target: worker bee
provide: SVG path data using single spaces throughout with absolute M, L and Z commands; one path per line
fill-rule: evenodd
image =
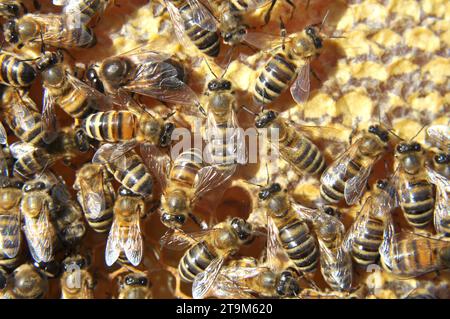
M 20 202 L 22 195 L 22 190 L 23 182 L 5 178 L 0 181 L 1 185 L 0 190 L 0 268 L 11 270 L 15 268 L 20 263 L 21 235 L 21 220 L 19 208 Z
M 88 259 L 80 255 L 73 255 L 64 259 L 63 264 L 63 273 L 60 280 L 61 281 L 62 299 L 93 299 L 94 295 L 93 291 L 95 286 L 94 278 L 88 269 L 89 263 Z
M 5 89 L 2 98 L 2 108 L 4 112 L 5 120 L 6 124 L 10 127 L 13 132 L 21 141 L 38 146 L 45 146 L 47 142 L 53 141 L 57 135 L 53 132 L 47 132 L 36 105 L 33 100 L 29 97 L 28 93 L 22 92 L 12 89 Z M 2 138 L 6 138 L 3 135 Z
M 390 236 L 384 240 L 380 248 L 381 263 L 384 269 L 389 272 L 401 277 L 416 277 L 428 273 L 450 267 L 450 242 L 423 236 L 417 234 L 404 232 Z
M 76 174 L 76 179 L 73 187 L 77 192 L 77 198 L 82 208 L 88 223 L 96 232 L 102 233 L 109 231 L 113 218 L 113 208 L 115 200 L 115 191 L 112 184 L 111 178 L 107 170 L 103 165 L 97 164 L 91 164 L 87 163 Z
M 36 79 L 37 73 L 33 65 L 29 61 L 14 54 L 4 51 L 0 52 L 0 64 L 3 70 L 0 75 L 0 83 L 9 86 L 16 88 L 25 88 L 31 86 L 35 79 Z
M 326 163 L 323 154 L 319 149 L 307 136 L 311 135 L 310 127 L 289 123 L 278 115 L 276 111 L 266 110 L 255 117 L 255 125 L 257 129 L 269 129 L 268 138 L 271 143 L 278 148 L 281 156 L 287 162 L 294 168 L 296 172 L 302 175 L 304 174 L 316 176 L 322 173 L 326 167 Z M 321 129 L 326 130 L 326 128 Z
M 116 200 L 114 206 L 114 219 L 108 236 L 105 253 L 105 260 L 107 265 L 110 266 L 118 260 L 122 263 L 130 263 L 135 266 L 139 265 L 141 261 L 143 253 L 143 242 L 140 225 L 140 218 L 144 216 L 145 212 L 145 204 L 142 197 L 136 194 L 124 187 L 121 187 L 118 192 L 119 195 Z
M 152 299 L 151 284 L 148 279 L 142 274 L 134 273 L 130 273 L 124 277 L 120 284 L 119 290 L 119 294 L 118 299 Z
M 220 38 L 217 29 L 217 25 L 214 17 L 204 5 L 199 0 L 164 0 L 164 3 L 168 11 L 173 24 L 176 36 L 180 42 L 187 45 L 190 43 L 194 44 L 201 52 L 210 57 L 217 57 L 220 52 Z M 188 37 L 189 41 L 186 40 Z
M 343 245 L 351 254 L 355 263 L 359 266 L 363 267 L 367 267 L 372 264 L 376 264 L 379 257 L 379 250 L 380 246 L 384 240 L 391 236 L 392 222 L 391 212 L 396 206 L 397 197 L 394 187 L 385 180 L 378 180 L 375 185 L 373 192 L 369 198 L 367 198 L 363 206 L 356 219 L 347 233 L 344 240 Z
M 187 105 L 197 105 L 198 103 L 196 94 L 185 84 L 186 76 L 183 66 L 176 60 L 167 54 L 149 50 L 144 47 L 138 47 L 130 51 L 108 58 L 97 64 L 90 66 L 86 72 L 86 76 L 92 87 L 109 96 L 119 105 L 128 104 L 130 100 L 129 93 L 134 93 L 149 96 L 165 102 Z
M 96 37 L 92 29 L 81 23 L 75 19 L 65 15 L 55 14 L 31 14 L 29 13 L 17 19 L 11 19 L 4 24 L 4 30 L 5 40 L 9 43 L 18 47 L 25 45 L 41 44 L 44 43 L 50 46 L 67 49 L 74 48 L 90 48 L 96 44 Z
M 207 293 L 214 282 L 225 260 L 230 256 L 236 254 L 242 245 L 250 243 L 253 239 L 253 235 L 252 226 L 244 220 L 240 218 L 232 218 L 218 224 L 207 230 L 196 233 L 187 234 L 178 230 L 164 235 L 161 239 L 161 245 L 175 249 L 189 247 L 181 259 L 178 266 L 178 270 L 181 280 L 189 283 L 194 282 L 192 289 L 192 294 L 194 298 L 201 298 Z
M 261 69 L 257 77 L 253 93 L 254 100 L 258 103 L 264 105 L 268 104 L 274 101 L 284 90 L 290 86 L 290 91 L 293 98 L 297 103 L 303 103 L 308 100 L 310 89 L 310 60 L 314 57 L 319 55 L 323 46 L 323 36 L 321 33 L 321 29 L 315 26 L 308 26 L 303 31 L 289 35 L 287 38 L 283 37 L 282 41 L 273 46 L 276 51 Z
M 435 205 L 435 188 L 433 184 L 429 182 L 425 164 L 425 156 L 421 145 L 416 142 L 400 142 L 396 148 L 395 157 L 397 166 L 395 176 L 396 186 L 399 197 L 399 201 L 405 217 L 408 223 L 412 226 L 418 228 L 424 228 L 432 221 Z
M 96 16 L 100 18 L 104 12 L 111 3 L 115 2 L 115 0 L 52 0 L 53 4 L 57 6 L 63 6 L 63 13 L 69 16 L 73 16 L 78 18 L 82 24 L 88 24 L 92 19 L 92 18 Z
M 13 273 L 10 285 L 6 289 L 6 290 L 1 296 L 2 299 L 39 299 L 44 298 L 48 290 L 49 286 L 47 278 L 40 272 L 34 267 L 30 264 L 23 264 L 15 269 Z
M 50 214 L 54 207 L 54 203 L 52 198 L 49 193 L 50 186 L 37 179 L 24 183 L 22 198 L 20 204 L 20 211 L 24 219 L 24 224 L 23 228 L 30 252 L 33 258 L 37 262 L 51 262 L 54 258 L 55 251 L 57 240 L 57 233 L 53 225 L 50 220 Z
M 321 184 L 320 189 L 320 193 L 323 200 L 330 203 L 337 203 L 344 199 L 348 205 L 352 205 L 357 202 L 362 195 L 366 187 L 367 181 L 374 165 L 387 150 L 389 139 L 389 132 L 378 125 L 372 125 L 362 135 L 358 140 L 351 144 L 349 148 L 342 154 L 323 173 L 320 180 Z
M 95 164 L 103 164 L 115 178 L 119 182 L 134 193 L 138 194 L 145 198 L 149 197 L 152 193 L 153 189 L 153 179 L 142 159 L 134 149 L 134 143 L 126 143 L 117 145 L 108 143 L 101 146 L 94 155 L 92 162 Z

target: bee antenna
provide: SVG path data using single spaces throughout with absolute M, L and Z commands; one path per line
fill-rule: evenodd
M 170 113 L 164 117 L 163 118 L 164 121 L 168 120 L 169 118 L 176 114 L 177 111 L 174 111 Z
M 242 110 L 243 109 L 249 113 L 255 116 L 259 115 L 258 114 L 249 109 L 245 106 L 242 106 Z
M 266 162 L 266 171 L 267 177 L 266 182 L 266 186 L 268 186 L 270 181 L 270 175 L 268 165 Z
M 255 183 L 245 180 L 243 180 L 243 182 L 251 185 L 256 186 L 260 188 L 264 188 L 264 186 L 259 184 Z
M 326 21 L 328 18 L 330 11 L 331 10 L 327 10 L 327 11 L 321 23 L 319 28 L 319 32 L 321 32 L 323 27 L 324 26 Z
M 206 64 L 208 67 L 208 68 L 212 74 L 213 74 L 216 79 L 218 79 L 217 75 L 216 74 L 212 69 L 207 59 L 205 57 L 204 60 Z
M 232 61 L 232 58 L 235 47 L 234 47 L 230 50 L 229 51 L 230 53 L 229 54 L 228 61 L 226 67 L 223 72 L 220 78 L 223 79 L 228 70 L 229 67 Z
M 424 128 L 428 126 L 428 124 L 424 124 L 426 125 L 423 125 L 419 131 L 411 138 L 410 139 L 409 141 L 411 141 L 415 139 L 422 131 Z

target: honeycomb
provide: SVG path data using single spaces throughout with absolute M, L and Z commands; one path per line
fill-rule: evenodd
M 415 136 L 425 124 L 448 124 L 450 104 L 450 2 L 442 0 L 311 0 L 309 7 L 305 8 L 305 1 L 295 1 L 297 7 L 290 19 L 291 7 L 281 0 L 275 6 L 269 25 L 262 26 L 265 7 L 257 11 L 248 18 L 256 32 L 265 32 L 277 35 L 279 31 L 279 17 L 284 20 L 288 33 L 297 31 L 312 23 L 320 23 L 327 14 L 324 27 L 330 36 L 325 42 L 324 49 L 320 57 L 312 62 L 312 68 L 317 77 L 311 77 L 311 93 L 308 101 L 301 105 L 294 102 L 287 91 L 268 107 L 280 111 L 284 118 L 314 125 L 332 127 L 340 132 L 337 145 L 331 146 L 324 143 L 323 149 L 330 164 L 337 148 L 341 150 L 348 145 L 348 138 L 352 130 L 364 130 L 370 123 L 387 122 L 397 134 L 405 139 Z M 189 71 L 189 84 L 200 96 L 207 81 L 213 78 L 209 66 L 219 75 L 227 62 L 227 49 L 214 61 L 210 60 L 206 63 L 195 48 L 186 47 L 174 40 L 173 30 L 167 13 L 161 12 L 159 3 L 152 1 L 129 0 L 119 1 L 117 6 L 109 7 L 95 29 L 98 41 L 95 48 L 87 50 L 71 50 L 74 61 L 88 64 L 151 42 L 153 49 L 172 53 L 181 59 Z M 139 269 L 147 272 L 152 285 L 154 298 L 190 298 L 190 286 L 180 282 L 176 270 L 181 253 L 159 248 L 159 239 L 166 231 L 155 212 L 142 221 L 145 239 L 144 259 Z M 267 176 L 265 166 L 249 164 L 241 167 L 228 188 L 219 194 L 208 194 L 197 209 L 200 216 L 212 223 L 223 221 L 227 216 L 239 216 L 253 220 L 261 219 L 261 211 L 255 196 L 255 188 L 242 180 L 251 180 L 263 183 Z M 259 68 L 268 55 L 243 47 L 235 50 L 225 76 L 235 87 L 238 105 L 256 109 L 250 93 Z M 381 283 L 381 289 L 371 291 L 370 298 L 399 298 L 422 282 L 428 282 L 447 291 L 448 277 L 445 272 L 402 281 L 401 286 L 395 277 L 381 271 L 355 273 L 353 287 L 363 283 L 373 288 L 373 282 Z M 119 266 L 105 267 L 104 260 L 106 237 L 88 230 L 83 249 L 90 254 L 93 262 L 92 270 L 96 277 L 95 298 L 117 297 L 117 280 L 109 277 Z M 317 180 L 302 178 L 295 174 L 284 161 L 273 164 L 278 169 L 269 177 L 289 187 L 296 199 L 306 204 L 314 203 L 320 195 Z M 371 185 L 377 178 L 386 177 L 385 165 L 392 166 L 392 156 L 388 156 L 376 165 L 369 181 Z M 250 247 L 241 249 L 240 255 L 259 257 L 264 245 L 264 238 L 259 238 Z M 349 226 L 369 193 L 359 203 L 350 208 L 341 207 L 344 223 Z M 72 185 L 75 172 L 59 164 L 54 169 L 63 176 L 68 185 Z M 58 279 L 51 279 L 47 298 L 58 298 L 60 293 Z M 239 122 L 243 128 L 252 126 L 253 116 L 246 112 L 238 112 Z M 193 118 L 185 116 L 181 112 L 176 115 L 178 122 L 193 126 Z M 314 279 L 320 289 L 328 289 L 318 270 Z M 395 211 L 394 218 L 402 228 L 405 222 L 400 211 Z M 47 3 L 43 3 L 43 12 L 59 11 Z M 32 92 L 36 101 L 40 100 L 40 89 L 35 87 Z M 72 120 L 58 110 L 58 116 L 69 124 Z M 425 134 L 422 130 L 416 138 L 417 142 L 424 142 Z M 156 102 L 144 99 L 150 109 Z

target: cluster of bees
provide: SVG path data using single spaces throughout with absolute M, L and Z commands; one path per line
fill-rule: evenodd
M 450 213 L 448 205 L 450 149 L 448 125 L 426 126 L 428 146 L 400 138 L 387 124 L 377 123 L 362 132 L 353 132 L 349 147 L 329 164 L 307 127 L 291 122 L 269 107 L 288 88 L 297 104 L 308 100 L 310 88 L 310 62 L 319 55 L 328 36 L 323 30 L 324 21 L 288 35 L 281 22 L 281 36 L 253 33 L 245 18 L 253 10 L 266 10 L 265 21 L 269 23 L 276 0 L 231 0 L 227 1 L 169 0 L 161 1 L 179 41 L 187 46 L 194 46 L 209 67 L 224 49 L 244 45 L 265 51 L 267 56 L 253 86 L 254 107 L 240 107 L 231 81 L 225 79 L 226 71 L 206 84 L 203 101 L 189 86 L 189 73 L 180 59 L 146 45 L 93 63 L 86 67 L 69 64 L 70 50 L 96 48 L 95 26 L 115 3 L 110 0 L 54 0 L 52 4 L 62 8 L 60 13 L 28 13 L 29 8 L 19 1 L 1 0 L 0 4 L 4 41 L 0 55 L 2 95 L 1 99 L 0 260 L 0 293 L 3 298 L 39 298 L 45 296 L 49 279 L 59 278 L 62 298 L 94 298 L 96 283 L 88 256 L 83 255 L 83 241 L 88 228 L 104 236 L 106 266 L 118 264 L 126 275 L 120 278 L 118 298 L 152 298 L 147 270 L 141 270 L 146 245 L 141 224 L 150 211 L 158 211 L 162 224 L 169 229 L 159 242 L 164 249 L 186 250 L 173 274 L 192 285 L 192 297 L 263 298 L 365 298 L 368 291 L 362 286 L 354 286 L 355 268 L 365 269 L 380 262 L 385 272 L 401 277 L 416 277 L 450 267 Z M 290 189 L 270 180 L 268 172 L 266 186 L 246 181 L 255 191 L 262 215 L 261 224 L 238 217 L 230 217 L 219 223 L 209 225 L 196 214 L 195 207 L 208 194 L 229 184 L 241 162 L 236 153 L 243 146 L 237 136 L 240 126 L 236 115 L 241 109 L 254 116 L 254 128 L 269 131 L 269 142 L 277 146 L 281 157 L 297 175 L 317 178 L 320 185 L 320 198 L 314 207 L 306 207 L 293 198 Z M 201 118 L 206 132 L 202 138 L 208 144 L 207 153 L 193 147 L 171 158 L 172 133 L 177 129 L 174 113 Z M 394 168 L 385 179 L 376 181 L 352 225 L 344 227 L 338 208 L 357 204 L 366 191 L 373 166 L 382 158 L 394 153 Z M 240 248 L 250 244 L 258 236 L 267 241 L 261 258 L 239 256 Z M 70 186 L 53 168 L 59 160 L 77 171 L 75 182 Z M 140 102 L 141 97 L 151 98 L 172 108 L 172 112 L 162 114 Z M 395 227 L 392 213 L 399 206 L 410 228 L 399 231 Z M 43 102 L 39 108 L 29 94 L 31 85 L 42 82 Z M 74 120 L 71 126 L 59 127 L 58 107 Z M 411 298 L 433 298 L 429 289 L 415 289 L 407 294 Z M 319 269 L 329 289 L 319 289 L 312 277 Z M 34 57 L 23 56 L 22 48 L 33 48 L 40 52 Z M 202 229 L 197 232 L 185 231 L 188 219 Z M 79 157 L 94 151 L 93 155 L 78 167 L 74 163 Z M 293 10 L 297 4 L 285 1 Z M 229 129 L 237 131 L 229 137 Z

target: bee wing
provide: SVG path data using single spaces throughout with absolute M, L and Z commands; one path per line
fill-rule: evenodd
M 139 213 L 137 211 L 134 217 L 128 230 L 128 237 L 125 243 L 123 243 L 123 247 L 126 257 L 130 261 L 132 265 L 137 266 L 139 265 L 142 259 L 143 251 L 143 242 L 140 228 Z
M 371 172 L 372 164 L 367 167 L 361 167 L 360 171 L 353 177 L 346 182 L 344 192 L 344 196 L 346 201 L 348 205 L 352 205 L 356 203 L 365 191 L 366 187 L 367 181 Z
M 448 179 L 434 171 L 432 168 L 427 167 L 427 171 L 430 182 L 436 186 L 436 201 L 434 215 L 434 225 L 437 233 L 444 233 L 442 226 L 445 220 L 450 219 L 450 207 L 448 194 L 450 193 L 450 183 Z
M 122 169 L 127 169 L 126 157 L 124 155 L 128 152 L 134 149 L 137 143 L 133 140 L 126 142 L 117 144 L 107 143 L 102 145 L 97 151 L 94 155 L 92 161 L 94 163 L 98 163 L 103 164 L 108 163 L 117 168 Z
M 194 91 L 187 85 L 177 77 L 179 76 L 177 69 L 169 63 L 160 61 L 162 62 L 151 62 L 140 64 L 132 81 L 123 87 L 123 89 L 144 95 L 152 97 L 165 102 L 187 105 L 198 105 L 199 103 L 198 98 Z
M 98 102 L 94 104 L 95 108 L 100 111 L 107 111 L 112 109 L 114 104 L 113 102 L 113 98 L 102 93 L 77 78 L 68 72 L 66 72 L 66 76 L 68 81 L 76 91 L 77 90 L 81 91 L 85 94 L 90 98 L 91 98 Z
M 165 6 L 167 10 L 172 21 L 175 33 L 180 43 L 188 47 L 191 46 L 190 40 L 189 42 L 185 33 L 184 21 L 178 9 L 172 2 L 168 0 L 164 0 Z
M 283 43 L 282 38 L 278 35 L 271 34 L 262 32 L 247 32 L 243 38 L 245 42 L 254 47 L 263 51 L 274 51 L 277 49 L 282 47 Z
M 103 189 L 103 179 L 100 173 L 99 175 L 89 183 L 87 181 L 83 180 L 80 181 L 80 189 L 82 193 L 82 197 L 83 205 L 87 215 L 94 219 L 100 217 L 101 212 L 104 210 L 105 202 L 106 201 L 105 196 Z
M 80 20 L 81 23 L 88 23 L 90 19 L 89 20 L 89 16 L 83 15 L 81 11 L 80 12 L 80 7 L 84 6 L 84 0 L 53 0 L 52 3 L 56 6 L 63 6 L 63 13 L 67 15 L 77 16 Z
M 21 232 L 20 231 L 21 226 L 20 211 L 18 210 L 10 214 L 4 215 L 0 215 L 2 218 L 2 224 L 0 224 L 0 251 L 5 254 L 8 258 L 12 258 L 16 257 L 20 249 Z
M 298 131 L 305 135 L 309 138 L 313 140 L 324 140 L 332 142 L 338 142 L 342 145 L 342 141 L 340 138 L 342 131 L 336 128 L 331 127 L 327 126 L 323 126 L 305 125 L 293 122 L 292 120 L 288 122 Z
M 32 144 L 23 142 L 16 142 L 11 145 L 10 146 L 11 155 L 16 159 L 20 159 L 21 158 L 26 154 L 33 152 L 38 148 Z
M 145 143 L 146 144 L 141 144 L 140 149 L 141 155 L 146 164 L 150 171 L 153 177 L 157 179 L 163 192 L 165 191 L 167 184 L 167 176 L 170 169 L 171 162 L 170 157 L 166 154 L 162 153 L 159 148 L 151 144 Z
M 265 263 L 269 269 L 275 272 L 284 267 L 286 263 L 288 263 L 289 259 L 286 254 L 286 253 L 281 244 L 278 237 L 278 229 L 272 217 L 267 217 L 267 231 L 266 254 L 266 258 Z
M 296 103 L 301 104 L 305 103 L 308 100 L 310 91 L 310 65 L 307 61 L 298 71 L 297 77 L 292 85 L 291 84 L 290 91 L 292 96 Z
M 365 202 L 355 220 L 350 227 L 345 235 L 342 243 L 342 247 L 348 251 L 351 251 L 354 240 L 363 232 L 365 231 L 370 216 L 370 212 L 373 207 L 372 202 L 374 197 L 369 197 Z
M 7 143 L 7 133 L 5 128 L 3 124 L 3 123 L 0 122 L 0 144 L 5 145 L 7 145 L 8 141 Z
M 318 239 L 321 253 L 320 261 L 321 265 L 321 271 L 325 271 L 328 272 L 328 276 L 331 276 L 333 282 L 338 284 L 341 290 L 347 290 L 351 288 L 352 279 L 351 281 L 353 269 L 352 264 L 352 260 L 348 251 L 340 247 L 335 251 L 330 250 L 322 241 L 323 240 Z M 349 278 L 351 280 L 345 280 Z
M 53 239 L 55 234 L 53 226 L 50 222 L 48 214 L 48 209 L 45 204 L 37 219 L 32 218 L 25 216 L 25 221 L 24 230 L 28 244 L 30 252 L 34 260 L 38 262 L 48 262 L 52 260 L 54 256 L 54 244 Z
M 316 209 L 309 208 L 299 204 L 296 202 L 292 200 L 291 205 L 294 210 L 302 220 L 309 221 L 313 223 L 315 223 L 319 217 L 320 213 L 320 211 Z M 332 216 L 326 215 L 330 217 Z
M 121 250 L 121 236 L 119 224 L 117 222 L 115 217 L 109 233 L 106 246 L 105 253 L 105 261 L 108 267 L 109 266 L 110 266 L 116 262 L 119 257 Z
M 252 290 L 248 287 L 245 287 L 242 283 L 231 278 L 221 273 L 220 272 L 212 288 L 210 289 L 210 293 L 205 294 L 203 297 L 206 298 L 212 296 L 217 298 L 238 299 L 254 299 L 257 292 Z
M 195 194 L 193 200 L 194 202 L 200 198 L 204 194 L 210 191 L 219 187 L 228 181 L 234 174 L 236 170 L 236 165 L 233 165 L 226 169 L 222 169 L 212 165 L 201 168 L 197 175 L 194 186 L 195 190 Z
M 166 232 L 160 239 L 160 246 L 168 248 L 172 250 L 183 250 L 198 243 L 202 238 L 208 235 L 216 229 L 208 229 L 197 232 L 190 233 L 188 234 L 180 229 L 171 229 Z
M 446 152 L 450 151 L 450 127 L 447 125 L 433 125 L 429 127 L 426 129 L 427 137 L 435 146 L 439 148 L 448 151 Z
M 209 291 L 215 282 L 224 262 L 226 256 L 221 257 L 223 258 L 218 258 L 214 259 L 208 267 L 202 272 L 197 275 L 194 280 L 192 287 L 192 295 L 194 299 L 202 299 Z
M 188 5 L 190 6 L 192 11 L 193 21 L 201 28 L 205 30 L 216 32 L 217 28 L 216 20 L 214 16 L 200 1 L 196 0 L 187 0 Z

